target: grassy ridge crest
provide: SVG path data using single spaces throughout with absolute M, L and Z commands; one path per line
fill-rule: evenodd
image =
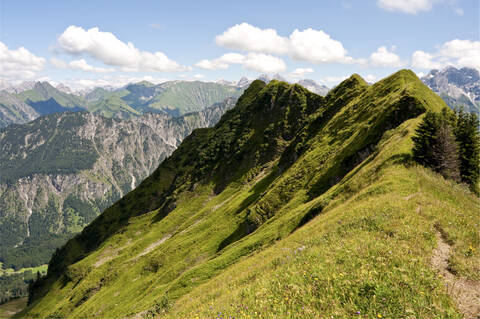
M 103 213 L 79 235 L 54 255 L 50 263 L 48 277 L 36 287 L 31 306 L 21 314 L 33 317 L 86 317 L 94 313 L 97 317 L 162 316 L 176 318 L 209 317 L 222 313 L 239 317 L 310 317 L 319 315 L 350 316 L 359 312 L 368 316 L 397 316 L 409 314 L 428 318 L 440 313 L 449 318 L 459 318 L 458 312 L 443 286 L 428 265 L 430 255 L 435 245 L 435 225 L 442 228 L 456 244 L 451 266 L 462 276 L 478 280 L 478 252 L 466 257 L 465 249 L 480 242 L 474 227 L 478 199 L 464 188 L 443 180 L 427 170 L 411 165 L 411 136 L 423 113 L 428 110 L 439 111 L 445 104 L 410 71 L 402 70 L 370 87 L 357 74 L 350 77 L 323 98 L 299 86 L 276 81 L 267 84 L 255 80 L 239 99 L 236 107 L 228 112 L 214 128 L 195 130 L 159 168 L 137 188 Z M 462 215 L 452 213 L 461 210 Z

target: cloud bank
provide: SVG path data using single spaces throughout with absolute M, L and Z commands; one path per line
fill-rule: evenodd
M 154 52 L 142 51 L 136 48 L 133 43 L 129 42 L 126 43 L 119 40 L 113 33 L 100 31 L 99 28 L 93 28 L 86 30 L 81 27 L 71 25 L 58 38 L 58 44 L 61 50 L 72 55 L 87 55 L 102 62 L 107 65 L 121 67 L 121 71 L 132 72 L 168 72 L 183 71 L 187 68 L 170 59 L 163 52 Z
M 3 42 L 0 42 L 0 78 L 10 80 L 15 80 L 30 79 L 35 77 L 36 73 L 44 68 L 46 60 L 42 57 L 38 57 L 23 47 L 13 50 L 9 49 Z

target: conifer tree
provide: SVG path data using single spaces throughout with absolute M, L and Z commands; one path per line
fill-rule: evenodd
M 446 178 L 459 182 L 460 181 L 459 160 L 457 145 L 453 134 L 449 124 L 445 120 L 441 125 L 436 134 L 432 147 L 432 159 L 434 163 L 432 168 Z
M 455 134 L 459 149 L 460 174 L 462 182 L 468 183 L 473 190 L 477 190 L 480 172 L 479 173 L 480 165 L 480 137 L 478 129 L 478 117 L 473 113 L 468 114 L 461 109 L 456 111 L 457 119 L 457 123 L 455 131 Z
M 433 154 L 433 145 L 435 142 L 436 135 L 440 126 L 440 122 L 439 115 L 433 112 L 429 111 L 425 115 L 423 121 L 416 130 L 416 134 L 412 139 L 414 143 L 413 152 L 413 159 L 420 164 L 429 167 L 433 167 L 435 164 L 432 154 Z

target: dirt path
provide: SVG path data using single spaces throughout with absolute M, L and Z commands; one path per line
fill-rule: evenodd
M 456 302 L 459 310 L 463 314 L 465 319 L 480 319 L 480 282 L 477 282 L 456 277 L 449 270 L 448 260 L 451 254 L 451 248 L 444 239 L 439 231 L 436 232 L 438 247 L 434 250 L 431 262 L 433 267 L 438 271 L 440 276 L 442 276 L 447 288 L 448 293 L 451 295 Z

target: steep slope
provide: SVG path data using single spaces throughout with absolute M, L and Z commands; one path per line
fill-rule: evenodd
M 40 115 L 30 106 L 18 100 L 15 96 L 11 94 L 6 91 L 0 91 L 0 128 L 1 128 L 13 123 L 18 123 L 20 124 L 28 122 L 34 119 Z
M 131 118 L 147 112 L 162 113 L 168 114 L 174 116 L 180 116 L 187 113 L 200 111 L 216 103 L 220 103 L 228 98 L 236 98 L 243 92 L 243 88 L 224 84 L 195 81 L 191 82 L 187 81 L 171 81 L 155 85 L 148 82 L 145 81 L 128 85 L 123 88 L 112 91 L 97 89 L 84 96 L 89 103 L 89 111 L 109 117 Z
M 435 317 L 441 312 L 453 318 L 458 316 L 451 299 L 427 263 L 435 243 L 435 224 L 455 245 L 453 268 L 461 275 L 475 278 L 477 252 L 466 258 L 463 249 L 480 241 L 474 227 L 478 200 L 461 186 L 449 191 L 450 184 L 422 169 L 410 165 L 411 134 L 426 110 L 440 110 L 445 104 L 410 71 L 401 71 L 369 87 L 359 76 L 354 75 L 335 88 L 324 98 L 295 85 L 274 81 L 267 84 L 255 80 L 240 98 L 235 108 L 227 112 L 213 129 L 196 129 L 157 170 L 134 190 L 108 209 L 52 257 L 47 277 L 35 286 L 30 307 L 21 315 L 35 317 L 142 317 L 163 316 L 177 318 L 224 316 L 300 317 L 311 318 L 325 315 L 352 316 L 358 311 L 369 316 L 404 316 L 408 312 L 419 317 Z M 451 213 L 461 207 L 462 216 Z M 456 201 L 452 193 L 462 197 L 462 201 Z
M 201 110 L 215 103 L 219 103 L 227 98 L 240 96 L 244 89 L 233 86 L 223 85 L 217 83 L 196 81 L 192 82 L 186 81 L 173 81 L 163 83 L 153 87 L 152 86 L 146 87 L 150 94 L 138 94 L 139 92 L 143 93 L 148 93 L 138 89 L 138 87 L 128 87 L 130 94 L 124 97 L 125 100 L 131 100 L 133 104 L 138 105 L 138 108 L 143 111 L 162 111 L 174 116 L 178 116 L 187 113 Z
M 445 102 L 452 108 L 462 106 L 469 112 L 474 112 L 479 114 L 480 102 L 480 73 L 475 69 L 466 67 L 459 69 L 452 67 L 448 67 L 443 70 L 432 70 L 426 76 L 422 77 L 422 81 L 430 87 L 435 92 L 440 95 Z
M 108 118 L 120 118 L 127 119 L 131 118 L 136 117 L 142 114 L 141 112 L 135 109 L 129 105 L 123 99 L 116 95 L 108 94 L 110 96 L 106 97 L 99 102 L 90 106 L 89 106 L 88 110 L 93 113 L 101 115 Z
M 164 114 L 147 114 L 128 121 L 110 119 L 84 112 L 56 114 L 40 118 L 26 125 L 13 125 L 0 132 L 0 260 L 6 268 L 13 267 L 17 269 L 47 263 L 54 249 L 64 243 L 73 234 L 78 232 L 103 210 L 131 190 L 153 171 L 166 156 L 170 155 L 180 142 L 196 128 L 212 126 L 226 110 L 233 107 L 234 101 L 229 100 L 223 103 L 196 113 L 192 113 L 179 118 L 173 118 Z
M 67 111 L 78 111 L 85 110 L 87 106 L 86 105 L 82 98 L 59 90 L 47 82 L 36 82 L 32 89 L 22 91 L 15 95 L 18 99 L 34 108 L 37 113 L 43 115 Z

